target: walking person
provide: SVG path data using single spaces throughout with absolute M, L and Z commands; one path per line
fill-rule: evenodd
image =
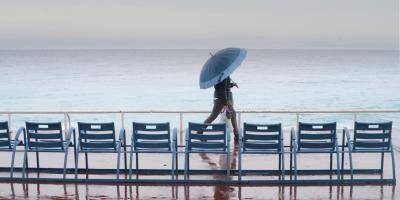
M 233 98 L 231 90 L 232 87 L 237 87 L 238 89 L 238 85 L 230 79 L 230 77 L 229 76 L 219 83 L 215 85 L 214 86 L 215 89 L 214 94 L 214 105 L 211 113 L 208 117 L 204 122 L 205 123 L 212 123 L 218 116 L 221 112 L 225 111 L 226 117 L 231 120 L 232 125 L 233 129 L 234 137 L 235 142 L 238 142 L 238 134 L 239 132 L 236 118 L 236 114 L 235 110 L 233 106 Z
M 221 112 L 225 112 L 227 118 L 231 119 L 235 143 L 238 142 L 238 132 L 239 134 L 238 125 L 236 119 L 236 113 L 233 106 L 233 99 L 231 89 L 233 87 L 238 87 L 238 85 L 230 79 L 230 74 L 232 74 L 239 66 L 245 58 L 247 54 L 246 50 L 242 48 L 227 48 L 219 51 L 214 54 L 210 53 L 211 56 L 206 62 L 203 66 L 200 74 L 199 83 L 200 89 L 204 89 L 211 88 L 213 85 L 215 89 L 214 94 L 214 103 L 212 111 L 208 118 L 203 123 L 210 123 L 214 121 L 218 116 Z

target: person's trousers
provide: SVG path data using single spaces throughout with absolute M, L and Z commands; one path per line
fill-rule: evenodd
M 219 115 L 226 104 L 225 104 L 220 101 L 216 100 L 215 102 L 214 100 L 214 105 L 211 113 L 208 118 L 203 122 L 205 123 L 212 123 L 218 116 Z M 231 121 L 233 129 L 234 135 L 235 135 L 235 139 L 237 139 L 239 131 L 238 128 L 236 117 L 236 112 L 233 107 L 233 106 L 228 104 L 227 106 L 232 113 Z

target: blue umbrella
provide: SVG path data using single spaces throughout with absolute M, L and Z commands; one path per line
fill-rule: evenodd
M 242 62 L 246 56 L 247 52 L 244 48 L 227 48 L 219 51 L 210 57 L 204 65 L 201 71 L 199 83 L 201 89 L 206 89 L 215 85 L 222 81 L 230 75 Z

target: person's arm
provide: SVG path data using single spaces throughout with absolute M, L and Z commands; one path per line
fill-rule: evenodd
M 234 87 L 239 88 L 236 82 L 235 82 L 231 79 L 230 78 L 229 86 L 230 88 Z

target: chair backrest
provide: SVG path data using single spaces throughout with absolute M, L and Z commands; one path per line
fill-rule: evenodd
M 37 149 L 35 150 L 44 149 L 64 149 L 63 142 L 63 134 L 61 122 L 47 123 L 26 122 L 27 146 L 28 144 L 29 149 Z
M 97 149 L 115 149 L 116 151 L 116 144 L 115 131 L 114 122 L 106 123 L 88 123 L 78 122 L 78 128 L 79 136 L 80 148 L 84 150 Z
M 188 149 L 190 150 L 194 149 L 199 150 L 212 150 L 225 151 L 227 144 L 227 133 L 226 124 L 207 124 L 195 123 L 189 122 L 188 129 L 187 137 L 188 141 Z
M 330 123 L 305 123 L 299 122 L 297 140 L 298 138 L 298 149 L 330 149 L 335 150 L 335 143 L 337 139 L 336 134 L 336 122 Z
M 355 122 L 354 129 L 354 138 L 353 149 L 366 149 L 375 148 L 388 149 L 390 148 L 391 138 L 392 126 L 392 122 L 376 123 L 371 123 Z
M 4 122 L 0 122 L 0 148 L 7 148 L 11 149 L 10 134 L 9 128 L 8 126 L 8 122 L 6 121 Z
M 135 150 L 145 150 L 158 149 L 162 149 L 170 151 L 171 149 L 170 127 L 170 123 L 141 123 L 133 122 L 132 141 L 133 146 Z
M 282 135 L 281 130 L 281 124 L 254 124 L 244 123 L 243 130 L 243 150 L 280 150 L 281 141 L 280 139 Z

